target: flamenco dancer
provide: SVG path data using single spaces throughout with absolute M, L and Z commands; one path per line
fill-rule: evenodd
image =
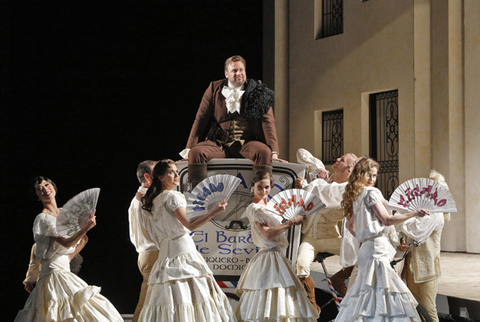
M 100 287 L 87 285 L 84 281 L 70 271 L 70 255 L 76 254 L 76 248 L 86 237 L 86 233 L 96 225 L 96 218 L 92 213 L 84 225 L 77 233 L 68 238 L 60 237 L 56 229 L 56 220 L 60 210 L 57 206 L 56 199 L 57 187 L 51 179 L 41 176 L 34 179 L 35 193 L 43 205 L 43 210 L 35 219 L 33 227 L 34 239 L 36 243 L 36 256 L 41 258 L 42 264 L 39 278 L 37 284 L 31 292 L 23 309 L 18 312 L 14 322 L 66 321 L 113 322 L 124 322 L 123 318 L 115 308 L 105 297 L 100 294 Z
M 358 274 L 355 281 L 340 304 L 340 310 L 335 321 L 339 322 L 376 320 L 383 321 L 421 321 L 416 310 L 417 302 L 405 284 L 390 265 L 390 260 L 394 257 L 395 251 L 388 238 L 388 226 L 400 223 L 415 216 L 422 217 L 431 213 L 425 209 L 418 209 L 412 212 L 391 216 L 384 205 L 384 199 L 380 190 L 374 187 L 380 165 L 374 160 L 370 158 L 362 158 L 355 166 L 349 178 L 343 198 L 342 205 L 347 221 L 346 225 L 349 230 L 361 243 L 358 255 Z
M 153 267 L 149 277 L 147 293 L 143 308 L 140 314 L 139 321 L 151 322 L 156 321 L 190 321 L 235 321 L 232 310 L 227 298 L 215 281 L 211 272 L 203 258 L 196 248 L 190 232 L 205 224 L 216 215 L 224 211 L 228 203 L 224 201 L 216 205 L 212 211 L 190 222 L 188 221 L 186 213 L 186 200 L 182 193 L 172 190 L 179 185 L 178 171 L 174 161 L 168 159 L 157 162 L 153 170 L 153 181 L 142 200 L 146 227 L 159 250 L 158 258 Z
M 27 271 L 26 276 L 23 282 L 25 290 L 29 293 L 31 293 L 36 284 L 38 280 L 41 269 L 42 264 L 41 259 L 36 256 L 36 245 L 35 242 L 32 246 L 30 254 L 30 258 Z M 86 234 L 80 241 L 76 247 L 74 253 L 69 254 L 70 266 L 70 271 L 78 276 L 78 274 L 81 268 L 83 262 L 83 258 L 80 254 L 80 252 L 88 242 L 88 237 Z
M 302 284 L 296 275 L 288 260 L 283 254 L 288 244 L 284 231 L 293 225 L 300 225 L 306 216 L 297 215 L 282 224 L 279 217 L 265 208 L 270 190 L 273 185 L 273 178 L 269 171 L 259 170 L 254 175 L 252 180 L 254 197 L 252 203 L 247 208 L 247 215 L 250 222 L 253 241 L 260 250 L 248 264 L 240 278 L 236 292 L 240 299 L 235 312 L 238 321 L 316 321 L 319 315 L 308 299 Z

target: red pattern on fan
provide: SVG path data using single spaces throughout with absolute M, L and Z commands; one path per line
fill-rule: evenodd
M 419 208 L 428 208 L 432 213 L 443 212 L 445 213 L 458 212 L 453 197 L 446 187 L 440 183 L 431 179 L 425 178 L 415 178 L 402 183 L 394 192 L 390 198 L 389 202 L 389 206 L 391 209 L 401 211 L 399 212 L 413 211 Z
M 275 195 L 267 204 L 267 209 L 270 209 L 285 220 L 289 219 L 296 215 L 302 214 L 309 215 L 316 212 L 321 209 L 327 206 L 315 195 L 305 190 L 299 189 L 287 189 Z

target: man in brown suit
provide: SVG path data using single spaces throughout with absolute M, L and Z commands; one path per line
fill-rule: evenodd
M 211 82 L 204 94 L 195 118 L 186 147 L 180 154 L 184 158 L 189 160 L 188 168 L 189 180 L 193 187 L 207 176 L 207 162 L 214 158 L 247 158 L 253 161 L 254 165 L 253 171 L 265 169 L 271 172 L 271 160 L 284 161 L 278 158 L 278 144 L 273 109 L 274 93 L 261 82 L 246 78 L 246 63 L 243 57 L 236 55 L 227 59 L 224 66 L 225 79 Z

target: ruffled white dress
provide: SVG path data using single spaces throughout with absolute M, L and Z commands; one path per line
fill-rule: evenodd
M 355 201 L 353 207 L 353 214 L 356 236 L 361 243 L 358 255 L 358 274 L 354 283 L 340 304 L 340 310 L 335 321 L 340 322 L 348 322 L 355 321 L 384 322 L 388 321 L 401 322 L 421 321 L 416 310 L 417 302 L 405 284 L 390 265 L 391 260 L 396 253 L 387 236 L 389 227 L 383 225 L 377 218 L 371 208 L 375 204 L 383 201 L 382 193 L 377 188 L 365 187 Z
M 14 322 L 41 322 L 45 321 L 92 322 L 124 322 L 123 318 L 111 303 L 105 297 L 100 294 L 100 287 L 88 285 L 76 275 L 70 272 L 70 266 L 68 255 L 74 251 L 74 247 L 68 249 L 55 242 L 51 237 L 57 237 L 56 224 L 56 218 L 50 214 L 40 213 L 34 221 L 33 231 L 36 244 L 36 255 L 42 259 L 42 267 L 37 284 L 28 298 L 23 309 L 18 312 Z
M 231 307 L 227 298 L 216 282 L 204 259 L 198 251 L 188 229 L 183 226 L 175 217 L 175 211 L 179 208 L 186 208 L 186 199 L 179 191 L 165 191 L 154 199 L 152 213 L 142 212 L 147 230 L 159 249 L 159 256 L 151 271 L 148 283 L 148 288 L 144 306 L 140 314 L 139 321 L 151 322 L 158 321 L 166 322 L 177 321 L 182 322 L 187 321 L 191 322 L 198 321 L 206 322 L 227 321 L 235 321 Z
M 281 234 L 270 240 L 266 239 L 255 223 L 266 223 L 271 227 L 281 224 L 280 217 L 268 211 L 264 205 L 252 204 L 247 207 L 247 215 L 251 224 L 252 239 L 255 245 L 259 247 L 259 252 L 251 259 L 240 278 L 236 292 L 240 299 L 235 312 L 238 321 L 316 321 L 319 315 L 308 299 L 304 288 L 295 273 L 289 261 L 283 254 L 288 244 L 285 234 Z

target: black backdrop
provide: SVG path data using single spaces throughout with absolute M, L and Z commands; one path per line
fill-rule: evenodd
M 137 255 L 128 238 L 127 208 L 138 186 L 135 175 L 136 165 L 144 159 L 179 158 L 178 153 L 184 148 L 201 96 L 211 80 L 223 78 L 223 61 L 232 54 L 242 54 L 247 60 L 247 74 L 249 78 L 262 79 L 262 0 L 215 0 L 127 1 L 123 0 L 71 1 L 3 1 L 0 21 L 2 29 L 2 90 L 0 126 L 2 133 L 2 188 L 1 302 L 7 309 L 0 320 L 11 321 L 24 304 L 28 295 L 22 285 L 33 240 L 31 229 L 34 218 L 41 211 L 41 204 L 29 195 L 32 177 L 45 174 L 58 184 L 57 202 L 61 205 L 78 192 L 88 188 L 101 187 L 97 214 L 97 226 L 89 233 L 90 241 L 82 253 L 84 262 L 80 275 L 87 283 L 102 286 L 102 294 L 110 299 L 121 313 L 133 313 L 138 296 L 141 278 L 136 265 Z

